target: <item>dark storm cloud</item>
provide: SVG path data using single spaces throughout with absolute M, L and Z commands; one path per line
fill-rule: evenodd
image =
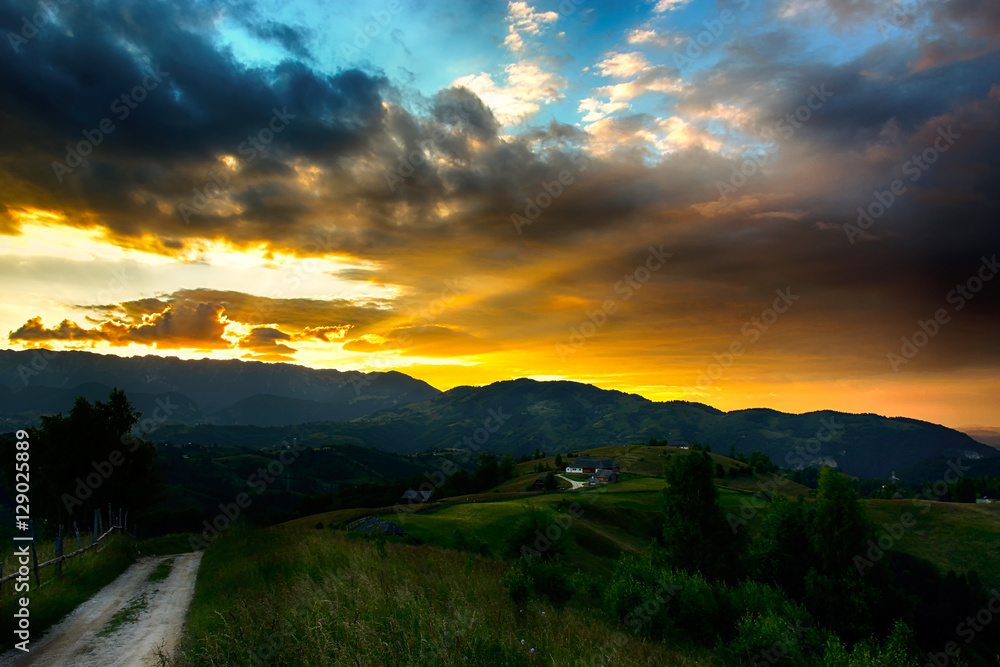
M 1000 23 L 996 2 L 963 0 L 933 4 L 934 27 L 926 39 L 887 40 L 853 61 L 833 65 L 810 62 L 804 37 L 783 30 L 736 36 L 722 48 L 721 60 L 688 84 L 678 115 L 711 114 L 718 103 L 747 111 L 750 135 L 775 126 L 824 87 L 833 94 L 785 139 L 768 165 L 722 202 L 717 182 L 728 182 L 743 160 L 695 145 L 677 148 L 663 156 L 633 138 L 656 125 L 653 113 L 620 116 L 608 127 L 608 152 L 595 151 L 587 130 L 555 122 L 507 137 L 491 110 L 468 89 L 444 89 L 407 112 L 398 102 L 404 95 L 379 76 L 353 69 L 325 75 L 308 65 L 308 37 L 297 28 L 239 15 L 256 37 L 280 43 L 293 57 L 267 70 L 247 67 L 213 45 L 213 21 L 219 8 L 196 3 L 105 2 L 61 5 L 58 21 L 18 49 L 0 50 L 1 148 L 8 208 L 31 206 L 94 214 L 121 244 L 159 243 L 155 250 L 169 254 L 191 237 L 227 239 L 237 244 L 262 242 L 303 255 L 348 254 L 379 261 L 379 270 L 344 270 L 342 277 L 399 282 L 414 291 L 396 302 L 262 298 L 235 292 L 184 290 L 160 299 L 117 304 L 130 328 L 146 326 L 149 341 L 164 333 L 164 317 L 181 303 L 217 304 L 232 322 L 275 325 L 268 331 L 329 341 L 351 327 L 347 349 L 371 349 L 365 333 L 392 337 L 396 310 L 440 289 L 440 280 L 476 270 L 489 277 L 513 267 L 525 274 L 524 284 L 466 307 L 461 324 L 542 322 L 552 293 L 602 296 L 640 261 L 648 245 L 665 243 L 674 256 L 643 292 L 653 317 L 676 311 L 676 294 L 684 294 L 684 312 L 741 321 L 786 285 L 802 290 L 801 330 L 832 338 L 874 331 L 876 351 L 933 311 L 951 288 L 1000 247 L 997 185 L 1000 179 L 1000 64 L 992 45 Z M 853 244 L 843 230 L 870 203 L 949 126 L 961 137 Z M 51 164 L 109 115 L 116 126 L 81 167 L 57 182 Z M 410 332 L 433 355 L 447 349 L 491 349 L 462 331 L 436 327 Z M 963 313 L 965 332 L 996 331 L 999 283 L 979 295 Z M 943 342 L 924 357 L 943 366 L 997 360 L 995 351 Z M 125 120 L 115 118 L 109 105 L 158 67 L 165 75 Z M 878 11 L 871 2 L 830 0 L 829 8 L 842 23 L 873 21 Z M 21 340 L 94 335 L 70 322 L 48 331 L 33 319 L 19 329 Z M 222 172 L 221 197 L 211 197 L 186 223 L 176 211 Z M 264 150 L 240 150 L 246 139 L 268 128 L 277 111 L 288 119 Z M 29 3 L 0 4 L 0 31 L 16 30 Z M 818 338 L 802 336 L 789 344 L 813 349 Z M 218 156 L 233 155 L 237 167 L 226 172 Z M 512 215 L 531 219 L 518 233 Z M 213 329 L 197 340 L 215 340 Z
M 17 50 L 0 49 L 0 103 L 4 110 L 4 152 L 19 158 L 3 162 L 11 185 L 7 205 L 27 204 L 100 212 L 100 222 L 119 234 L 132 235 L 154 226 L 159 234 L 173 228 L 176 236 L 186 235 L 181 217 L 162 212 L 156 200 L 174 208 L 193 199 L 193 188 L 201 188 L 219 168 L 218 154 L 238 156 L 244 181 L 231 186 L 252 211 L 260 207 L 259 182 L 288 170 L 283 161 L 299 155 L 324 163 L 364 151 L 373 133 L 379 132 L 382 110 L 380 88 L 385 82 L 357 71 L 342 71 L 331 76 L 318 74 L 299 62 L 287 60 L 269 71 L 248 68 L 213 46 L 210 28 L 213 8 L 197 3 L 69 3 L 59 7 L 58 18 Z M 51 164 L 67 162 L 67 147 L 86 142 L 86 131 L 96 145 L 84 164 L 57 175 Z M 6 3 L 0 17 L 0 31 L 15 31 L 28 3 Z M 286 118 L 286 127 L 275 133 L 264 154 L 247 141 L 271 130 L 276 113 Z M 263 25 L 260 30 L 301 52 L 287 27 Z M 222 231 L 227 218 L 207 215 L 196 218 L 200 232 Z M 262 235 L 271 219 L 258 211 L 246 235 Z M 139 192 L 151 194 L 144 203 L 136 202 Z

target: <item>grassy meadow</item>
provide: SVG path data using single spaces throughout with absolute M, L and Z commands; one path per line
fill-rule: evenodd
M 183 665 L 487 665 L 716 665 L 709 651 L 686 645 L 672 646 L 635 637 L 607 622 L 598 610 L 563 607 L 531 601 L 521 607 L 513 603 L 500 583 L 507 564 L 444 548 L 361 539 L 339 531 L 281 527 L 259 532 L 237 528 L 213 544 L 204 556 L 188 625 Z

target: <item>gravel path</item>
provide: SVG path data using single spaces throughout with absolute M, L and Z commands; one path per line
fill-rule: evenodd
M 42 639 L 31 643 L 29 653 L 13 650 L 0 657 L 0 666 L 22 665 L 92 667 L 116 666 L 139 667 L 159 665 L 158 652 L 169 655 L 178 647 L 192 597 L 202 552 L 170 556 L 141 558 L 113 582 L 77 608 L 61 622 L 49 630 Z M 148 603 L 148 608 L 140 613 L 135 621 L 121 626 L 109 636 L 97 636 L 115 613 L 144 592 Z M 161 561 L 173 559 L 170 575 L 162 581 L 152 582 L 147 578 Z

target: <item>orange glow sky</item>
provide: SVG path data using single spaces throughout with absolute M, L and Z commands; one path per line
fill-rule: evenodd
M 952 426 L 1000 426 L 1000 279 L 994 281 L 1000 202 L 1000 9 L 985 1 L 972 13 L 936 3 L 915 5 L 905 25 L 883 26 L 877 8 L 861 3 L 786 1 L 738 12 L 736 23 L 693 58 L 683 56 L 705 21 L 717 18 L 714 4 L 648 2 L 626 13 L 618 3 L 591 3 L 567 14 L 554 3 L 435 4 L 404 10 L 364 49 L 341 48 L 367 20 L 361 9 L 294 1 L 280 17 L 248 3 L 245 13 L 148 3 L 128 18 L 96 18 L 70 5 L 35 39 L 0 56 L 5 122 L 1 123 L 0 322 L 8 348 L 86 349 L 111 354 L 254 359 L 345 370 L 399 370 L 441 389 L 520 377 L 578 380 L 659 400 L 695 400 L 726 410 L 763 406 L 790 412 L 830 409 L 919 418 Z M 58 169 L 125 91 L 134 90 L 156 66 L 168 73 L 77 167 Z M 888 209 L 861 230 L 858 211 L 888 197 L 894 180 L 900 185 Z M 934 333 L 907 358 L 902 338 L 920 337 L 920 322 Z M 278 128 L 258 151 L 246 139 Z

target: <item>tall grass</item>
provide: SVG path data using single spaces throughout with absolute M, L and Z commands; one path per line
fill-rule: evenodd
M 42 586 L 37 588 L 31 574 L 29 593 L 15 592 L 16 580 L 3 583 L 4 595 L 0 608 L 0 648 L 12 648 L 14 641 L 14 612 L 20 608 L 18 598 L 25 596 L 29 598 L 30 625 L 32 641 L 38 641 L 43 632 L 120 575 L 135 560 L 135 541 L 127 536 L 114 535 L 108 538 L 107 546 L 98 553 L 91 551 L 64 562 L 61 576 L 56 577 L 54 565 L 42 571 L 47 574 Z M 6 564 L 3 571 L 8 572 Z
M 557 608 L 533 600 L 520 608 L 511 601 L 500 583 L 506 564 L 441 548 L 363 540 L 339 531 L 317 530 L 304 532 L 276 529 L 260 532 L 237 528 L 210 546 L 202 561 L 181 664 L 196 665 L 593 665 L 713 665 L 710 653 L 690 646 L 677 650 L 666 645 L 636 638 L 615 627 L 597 610 L 578 607 Z

